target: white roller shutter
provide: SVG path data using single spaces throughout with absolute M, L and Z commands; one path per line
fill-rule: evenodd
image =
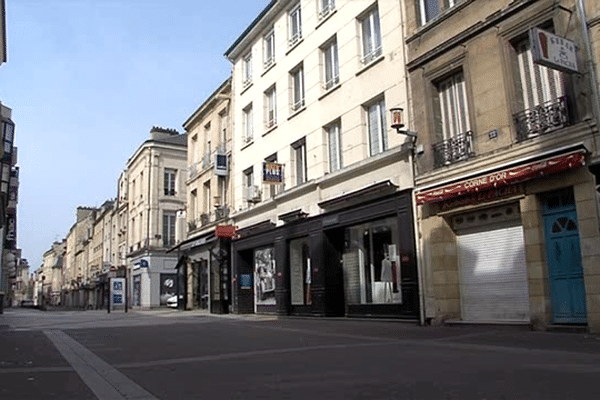
M 523 232 L 522 225 L 494 229 L 491 225 L 488 230 L 459 235 L 458 242 L 462 319 L 474 321 L 530 321 L 528 286 Z

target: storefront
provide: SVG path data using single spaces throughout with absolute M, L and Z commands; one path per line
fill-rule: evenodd
M 420 226 L 427 278 L 425 292 L 428 318 L 477 322 L 525 323 L 543 327 L 549 324 L 587 324 L 590 315 L 598 312 L 589 309 L 589 293 L 596 291 L 593 278 L 595 273 L 594 259 L 582 244 L 581 237 L 598 241 L 596 178 L 585 165 L 585 148 L 574 148 L 568 151 L 557 152 L 450 183 L 439 187 L 427 188 L 416 193 L 416 202 L 420 207 Z
M 177 294 L 177 271 L 175 267 L 178 260 L 172 256 L 166 256 L 159 254 L 152 254 L 148 255 L 142 255 L 132 259 L 132 265 L 130 273 L 130 293 L 131 303 L 133 307 L 149 308 L 166 306 L 168 299 Z
M 209 309 L 211 313 L 221 314 L 230 312 L 231 302 L 231 290 L 230 257 L 231 237 L 234 233 L 233 226 L 220 226 L 208 233 L 184 241 L 175 248 L 185 259 L 185 264 L 183 269 L 185 286 L 181 286 L 180 294 L 184 293 L 185 300 L 184 307 L 188 309 Z
M 418 282 L 415 254 L 410 190 L 381 196 L 372 196 L 382 187 L 375 185 L 360 192 L 356 192 L 318 204 L 322 208 L 330 211 L 310 219 L 300 210 L 278 216 L 281 226 L 268 221 L 239 230 L 237 239 L 232 242 L 233 284 L 233 310 L 238 313 L 276 313 L 281 315 L 356 316 L 373 316 L 418 319 L 419 313 Z M 356 199 L 370 199 L 357 204 Z

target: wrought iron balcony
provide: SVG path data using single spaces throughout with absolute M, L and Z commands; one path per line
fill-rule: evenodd
M 568 111 L 566 95 L 549 101 L 537 106 L 520 112 L 514 115 L 513 118 L 515 124 L 517 141 L 521 141 L 541 135 L 546 134 L 566 126 L 570 124 Z
M 473 135 L 472 131 L 467 131 L 449 139 L 433 144 L 432 147 L 434 158 L 434 167 L 437 168 L 460 161 L 466 160 L 474 155 L 473 146 Z

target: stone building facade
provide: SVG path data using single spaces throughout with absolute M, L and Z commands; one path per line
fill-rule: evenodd
M 406 16 L 408 57 L 407 62 L 412 93 L 410 128 L 418 132 L 415 179 L 420 260 L 423 270 L 425 317 L 433 320 L 531 324 L 536 327 L 555 325 L 587 326 L 594 331 L 600 330 L 599 239 L 596 183 L 598 156 L 597 72 L 587 63 L 595 56 L 585 44 L 590 20 L 582 20 L 581 2 L 569 0 L 553 1 L 456 1 L 416 0 L 407 2 Z M 563 60 L 575 59 L 579 72 L 533 62 L 538 48 L 541 55 L 557 50 Z M 588 3 L 589 18 L 598 21 L 598 7 Z

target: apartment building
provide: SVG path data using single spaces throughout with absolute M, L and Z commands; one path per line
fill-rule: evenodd
M 412 91 L 413 118 L 408 124 L 418 135 L 416 171 L 417 234 L 421 241 L 426 319 L 531 324 L 536 327 L 555 325 L 587 326 L 594 331 L 600 331 L 599 234 L 596 182 L 598 170 L 598 97 L 597 74 L 591 67 L 598 59 L 598 29 L 591 29 L 592 20 L 598 26 L 599 6 L 588 1 L 587 18 L 583 0 L 460 1 L 413 0 L 406 3 L 408 56 L 407 63 Z M 590 32 L 595 32 L 594 50 L 590 44 Z
M 230 164 L 232 149 L 232 140 L 230 118 L 231 92 L 231 79 L 227 78 L 183 124 L 188 140 L 188 176 L 186 182 L 187 191 L 186 224 L 185 240 L 178 244 L 177 249 L 182 256 L 181 263 L 185 266 L 184 287 L 180 291 L 181 308 L 196 309 L 208 309 L 216 313 L 229 313 L 230 303 L 231 281 L 229 261 L 231 228 L 229 218 L 232 201 L 231 191 Z
M 93 226 L 92 238 L 89 244 L 89 250 L 90 254 L 89 267 L 90 282 L 93 288 L 90 294 L 89 305 L 97 309 L 106 307 L 108 298 L 108 279 L 109 273 L 115 269 L 111 262 L 112 258 L 110 253 L 112 241 L 112 222 L 115 202 L 112 200 L 107 200 L 99 208 Z
M 401 2 L 387 1 L 301 0 L 297 1 L 272 1 L 224 53 L 233 65 L 232 83 L 233 157 L 231 172 L 234 197 L 231 217 L 237 229 L 237 238 L 232 242 L 233 310 L 239 313 L 278 313 L 282 315 L 379 315 L 413 319 L 419 316 L 418 278 L 413 230 L 412 193 L 412 141 L 390 128 L 389 108 L 408 107 L 407 86 Z
M 47 304 L 54 305 L 59 305 L 61 302 L 62 276 L 62 270 L 66 248 L 66 240 L 61 240 L 63 241 L 53 243 L 50 249 L 43 254 L 43 262 L 41 268 L 41 275 L 43 278 L 43 291 Z
M 81 206 L 76 208 L 76 220 L 66 237 L 66 243 L 65 262 L 62 274 L 62 304 L 75 307 L 90 307 L 94 298 L 92 293 L 95 286 L 95 281 L 90 272 L 90 250 L 89 245 L 93 236 L 93 229 L 98 209 L 94 207 L 85 207 Z
M 131 305 L 135 307 L 155 307 L 166 304 L 166 300 L 177 292 L 176 284 L 177 280 L 176 272 L 177 256 L 166 252 L 175 245 L 175 230 L 177 213 L 184 210 L 186 197 L 185 182 L 187 171 L 187 136 L 172 129 L 152 127 L 149 139 L 142 143 L 127 162 L 124 173 L 119 180 L 119 189 L 127 189 L 119 192 L 117 210 L 119 223 L 127 225 L 120 229 L 121 237 L 119 245 L 125 256 L 131 285 Z M 126 249 L 120 246 L 126 243 Z

